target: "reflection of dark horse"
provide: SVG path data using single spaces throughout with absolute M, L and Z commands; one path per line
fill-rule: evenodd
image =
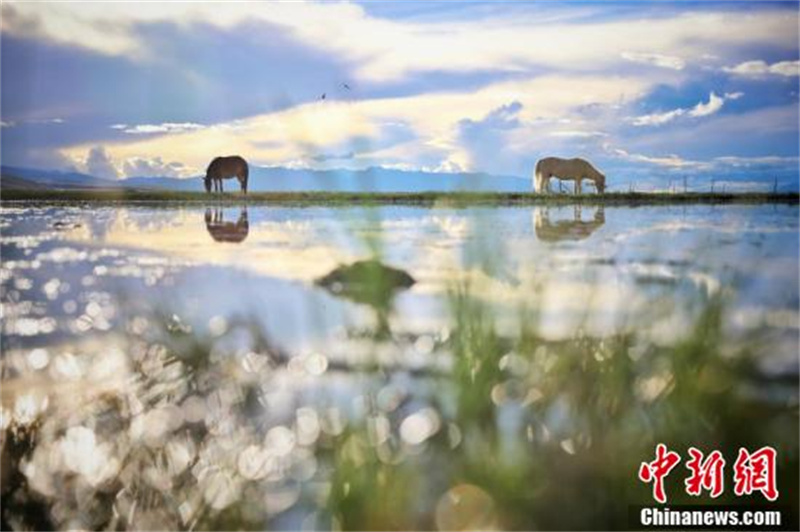
M 604 206 L 597 207 L 592 221 L 583 221 L 581 218 L 581 206 L 575 206 L 574 215 L 573 220 L 560 220 L 552 222 L 550 221 L 548 208 L 544 210 L 534 209 L 534 229 L 537 237 L 541 240 L 546 242 L 569 241 L 576 241 L 586 239 L 601 226 L 605 224 Z
M 223 192 L 222 180 L 235 177 L 239 180 L 242 192 L 246 195 L 249 171 L 248 165 L 244 158 L 235 155 L 226 157 L 217 157 L 209 164 L 204 181 L 206 191 L 210 193 L 213 184 L 215 192 Z
M 246 208 L 242 208 L 237 222 L 224 222 L 223 208 L 215 208 L 213 211 L 210 208 L 206 210 L 205 217 L 206 228 L 213 239 L 218 242 L 240 243 L 247 238 L 249 231 L 249 225 L 247 212 Z

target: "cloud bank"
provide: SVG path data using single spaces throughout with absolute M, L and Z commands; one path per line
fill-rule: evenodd
M 469 3 L 456 10 L 440 10 L 421 3 L 408 7 L 406 15 L 350 2 L 244 3 L 3 3 L 2 12 L 3 161 L 9 164 L 73 166 L 107 176 L 156 175 L 191 176 L 218 154 L 242 153 L 255 165 L 322 168 L 383 166 L 397 168 L 527 175 L 538 157 L 580 155 L 596 161 L 610 173 L 671 171 L 704 172 L 741 167 L 760 172 L 767 160 L 795 174 L 798 140 L 798 8 L 795 4 L 763 5 L 655 3 L 647 9 L 623 3 L 610 7 L 547 3 Z

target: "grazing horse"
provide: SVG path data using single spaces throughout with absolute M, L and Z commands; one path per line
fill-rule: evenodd
M 593 181 L 598 192 L 602 194 L 605 190 L 605 176 L 586 160 L 580 158 L 564 159 L 556 157 L 546 157 L 537 162 L 534 174 L 534 188 L 537 193 L 549 192 L 549 181 L 553 176 L 563 180 L 570 180 L 575 181 L 575 194 L 581 194 L 581 181 L 585 179 Z
M 242 192 L 247 194 L 247 187 L 249 170 L 247 160 L 237 155 L 232 156 L 214 158 L 208 166 L 204 181 L 206 191 L 210 193 L 213 184 L 215 192 L 223 192 L 222 180 L 235 177 L 239 180 Z

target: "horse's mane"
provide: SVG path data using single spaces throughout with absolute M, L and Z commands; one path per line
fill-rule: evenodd
M 210 172 L 213 167 L 218 164 L 222 157 L 215 157 L 210 163 L 207 168 L 207 173 Z

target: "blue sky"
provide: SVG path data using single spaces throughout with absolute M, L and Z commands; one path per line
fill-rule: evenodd
M 734 189 L 770 188 L 776 176 L 784 186 L 798 187 L 798 3 L 749 2 L 485 2 L 123 3 L 2 3 L 1 150 L 3 164 L 84 171 L 104 177 L 163 175 L 182 177 L 199 175 L 213 155 L 239 153 L 256 165 L 319 168 L 363 168 L 373 166 L 444 172 L 473 171 L 528 177 L 537 158 L 551 155 L 588 157 L 606 172 L 612 187 L 662 188 L 685 176 L 698 187 L 714 178 Z

